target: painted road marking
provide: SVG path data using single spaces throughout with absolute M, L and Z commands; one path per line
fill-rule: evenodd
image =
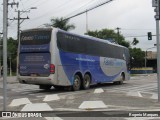
M 132 96 L 139 97 L 143 97 L 139 91 L 129 91 L 128 93 L 127 91 L 127 96 Z
M 158 99 L 158 94 L 153 93 L 151 97 L 151 99 Z
M 153 83 L 151 84 L 141 85 L 127 86 L 128 87 L 124 86 L 126 87 L 122 86 L 110 89 L 106 89 L 112 91 L 145 91 L 151 89 L 155 89 L 157 85 L 155 84 L 157 83 Z
M 105 91 L 101 88 L 97 88 L 99 89 L 95 89 L 94 93 L 103 93 Z
M 0 96 L 0 99 L 3 99 L 3 96 Z
M 52 111 L 53 109 L 46 103 L 35 103 L 33 104 L 28 104 L 23 107 L 21 111 Z
M 102 108 L 107 108 L 107 107 L 104 103 L 103 101 L 83 101 L 83 103 L 78 107 L 81 109 L 89 109 Z
M 43 101 L 47 101 L 60 100 L 59 96 L 56 94 L 52 95 L 46 95 Z
M 64 120 L 59 117 L 45 117 L 46 120 Z
M 9 106 L 18 106 L 26 104 L 31 104 L 30 100 L 27 98 L 19 98 L 21 99 L 16 99 L 12 100 L 12 101 Z

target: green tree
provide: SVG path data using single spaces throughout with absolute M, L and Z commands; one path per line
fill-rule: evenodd
M 99 31 L 95 30 L 97 31 L 88 31 L 86 34 L 91 36 L 107 40 L 107 39 L 111 39 L 115 41 L 117 43 L 128 48 L 129 48 L 130 52 L 131 63 L 131 67 L 143 67 L 144 65 L 144 57 L 145 55 L 143 51 L 139 48 L 131 48 L 131 45 L 135 45 L 134 46 L 138 44 L 139 42 L 135 37 L 132 42 L 133 43 L 130 43 L 124 39 L 126 38 L 123 37 L 123 35 L 117 33 L 113 30 L 109 29 L 103 29 Z
M 136 39 L 138 38 L 134 38 L 131 44 L 134 45 L 136 45 L 140 42 Z
M 143 51 L 139 48 L 129 48 L 130 52 L 131 60 L 131 65 L 132 69 L 134 67 L 144 67 L 144 62 L 145 52 Z
M 50 26 L 59 28 L 64 30 L 67 31 L 74 29 L 75 29 L 75 26 L 73 24 L 69 24 L 69 19 L 66 19 L 62 17 L 60 18 L 53 18 L 49 21 L 52 23 L 48 23 L 44 25 L 47 27 L 51 27 Z
M 85 34 L 95 37 L 107 40 L 107 39 L 111 39 L 115 41 L 117 43 L 128 48 L 130 47 L 130 43 L 124 39 L 126 38 L 122 37 L 124 36 L 120 34 L 118 36 L 117 32 L 116 34 L 114 30 L 108 29 L 103 29 L 99 31 L 95 30 L 97 31 L 89 31 L 86 33 Z
M 12 70 L 14 72 L 16 72 L 16 68 L 17 64 L 16 66 L 17 62 L 17 50 L 18 46 L 17 41 L 10 37 L 7 42 L 8 43 L 7 47 L 8 57 L 8 68 L 10 65 L 10 60 L 11 58 Z

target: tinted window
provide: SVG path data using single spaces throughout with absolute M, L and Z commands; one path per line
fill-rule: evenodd
M 20 41 L 21 45 L 39 45 L 48 44 L 50 42 L 51 38 L 51 30 L 40 30 L 34 31 L 36 30 L 32 30 L 30 31 L 22 32 L 20 37 Z
M 77 53 L 81 53 L 95 56 L 99 56 L 115 58 L 124 59 L 123 57 L 124 49 L 125 48 L 121 47 L 106 43 L 98 41 L 92 40 L 90 38 L 86 38 L 70 34 L 61 32 L 58 32 L 57 35 L 57 44 L 58 48 L 64 51 L 72 52 Z

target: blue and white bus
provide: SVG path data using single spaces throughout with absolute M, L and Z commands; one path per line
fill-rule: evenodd
M 124 81 L 129 79 L 129 50 L 122 46 L 108 42 L 107 40 L 103 40 L 101 39 L 88 36 L 84 36 L 78 35 L 71 33 L 55 28 L 39 28 L 35 29 L 31 29 L 22 31 L 20 37 L 19 49 L 18 58 L 18 72 L 17 77 L 20 83 L 40 85 L 40 89 L 50 89 L 53 85 L 55 88 L 69 86 L 74 90 L 87 89 L 93 84 L 103 83 L 110 82 L 117 83 L 121 84 Z

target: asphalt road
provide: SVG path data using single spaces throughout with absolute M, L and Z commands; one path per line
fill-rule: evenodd
M 160 103 L 157 102 L 157 82 L 156 73 L 151 75 L 140 75 L 132 77 L 131 76 L 131 80 L 127 81 L 122 85 L 115 85 L 111 83 L 104 84 L 91 86 L 90 90 L 83 90 L 74 92 L 72 91 L 63 91 L 65 90 L 59 91 L 53 88 L 48 91 L 44 90 L 40 90 L 38 86 L 34 85 L 19 84 L 16 80 L 16 78 L 12 77 L 8 78 L 7 91 L 7 111 L 48 111 L 50 112 L 43 112 L 42 114 L 43 118 L 33 118 L 31 119 L 54 120 L 65 120 L 76 119 L 80 120 L 85 118 L 86 119 L 90 119 L 95 120 L 99 119 L 105 120 L 109 119 L 122 120 L 132 120 L 136 119 L 145 120 L 156 120 L 160 119 L 156 115 L 160 116 L 160 113 L 154 112 L 152 111 L 160 111 Z M 2 80 L 0 80 L 0 110 L 4 111 L 3 110 L 3 87 Z M 146 117 L 146 115 L 154 115 L 151 117 Z M 15 117 L 17 118 L 9 118 L 12 119 L 23 119 Z M 27 120 L 32 118 L 22 118 Z M 152 112 L 150 113 L 144 114 L 147 112 Z M 136 118 L 132 116 L 139 116 Z M 26 116 L 25 112 L 23 115 Z M 7 118 L 2 118 L 5 119 Z

